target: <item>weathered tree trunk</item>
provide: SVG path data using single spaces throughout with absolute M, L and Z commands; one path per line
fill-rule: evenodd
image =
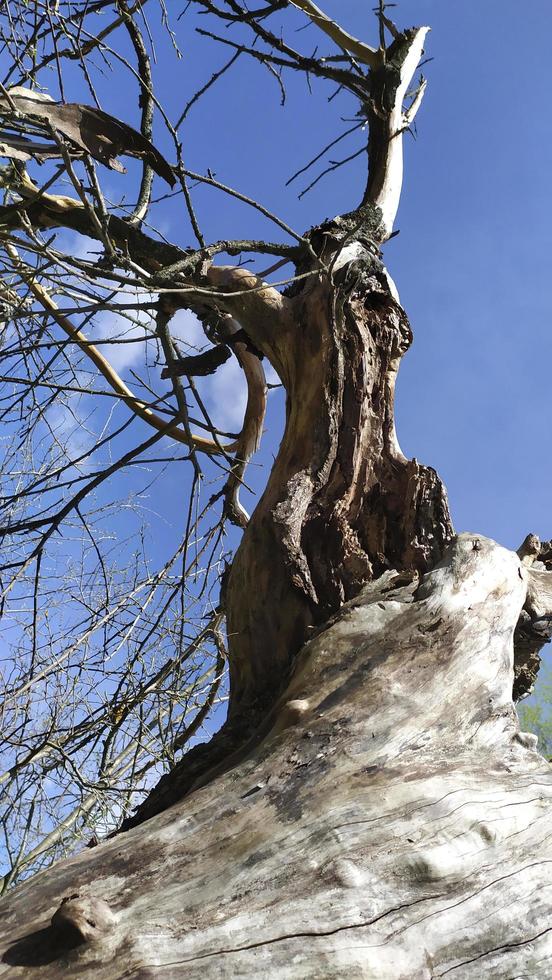
M 192 277 L 185 299 L 197 312 L 237 321 L 257 351 L 271 359 L 289 396 L 286 431 L 266 489 L 244 535 L 224 589 L 230 650 L 231 699 L 228 722 L 210 744 L 193 749 L 124 826 L 127 832 L 24 883 L 0 905 L 2 956 L 0 977 L 74 978 L 233 977 L 317 978 L 364 977 L 370 980 L 544 978 L 552 976 L 550 768 L 536 752 L 534 737 L 520 732 L 512 700 L 515 667 L 518 696 L 530 689 L 552 613 L 551 563 L 532 536 L 517 555 L 476 534 L 454 537 L 444 491 L 436 472 L 402 456 L 394 433 L 393 396 L 398 364 L 411 339 L 408 322 L 378 254 L 392 230 L 402 179 L 402 131 L 415 118 L 424 83 L 406 111 L 402 102 L 422 53 L 426 27 L 398 33 L 389 48 L 375 51 L 348 36 L 307 0 L 296 1 L 324 31 L 372 67 L 365 111 L 370 122 L 370 178 L 359 209 L 312 230 L 297 262 L 300 279 L 286 297 L 242 269 L 199 263 L 195 271 L 172 253 L 153 266 L 139 234 L 124 230 L 126 246 L 154 272 L 168 262 Z M 61 220 L 47 194 L 37 206 L 47 223 Z M 73 202 L 64 221 L 82 227 L 84 210 Z M 512 642 L 518 621 L 516 664 Z
M 393 294 L 383 265 L 368 245 L 380 228 L 380 209 L 363 208 L 364 233 L 351 236 L 346 217 L 311 231 L 314 258 L 326 266 L 293 296 L 283 297 L 276 327 L 270 318 L 250 326 L 256 344 L 271 360 L 286 387 L 288 411 L 285 433 L 265 491 L 254 512 L 235 557 L 225 589 L 231 690 L 228 723 L 209 745 L 191 752 L 159 785 L 133 817 L 125 821 L 125 829 L 165 808 L 218 765 L 226 765 L 266 717 L 290 676 L 296 656 L 308 638 L 365 585 L 388 569 L 426 571 L 439 559 L 453 532 L 444 487 L 435 471 L 403 456 L 397 441 L 394 420 L 394 388 L 399 364 L 412 339 L 407 317 Z
M 552 946 L 548 930 L 552 777 L 531 736 L 520 732 L 512 701 L 514 630 L 524 608 L 520 693 L 529 688 L 551 605 L 552 592 L 539 541 L 530 535 L 518 556 L 477 535 L 453 536 L 444 490 L 435 472 L 403 457 L 394 433 L 393 392 L 398 363 L 411 338 L 406 316 L 391 293 L 385 272 L 361 240 L 344 257 L 339 222 L 311 235 L 323 262 L 333 262 L 331 287 L 323 274 L 282 302 L 278 331 L 259 329 L 255 339 L 279 368 L 289 399 L 286 433 L 265 493 L 244 535 L 226 589 L 233 689 L 229 721 L 210 745 L 192 750 L 125 825 L 130 830 L 21 885 L 2 905 L 2 977 L 181 977 L 360 977 L 389 980 L 442 977 L 547 977 L 552 970 Z
M 232 769 L 152 820 L 21 885 L 2 905 L 2 976 L 47 978 L 93 976 L 99 980 L 129 977 L 360 977 L 389 980 L 443 977 L 544 978 L 552 974 L 550 899 L 552 777 L 549 767 L 535 751 L 535 737 L 520 733 L 511 698 L 514 627 L 525 599 L 529 571 L 516 555 L 479 536 L 463 534 L 452 543 L 441 562 L 420 581 L 416 574 L 388 571 L 366 587 L 301 650 L 291 682 L 273 710 L 269 729 Z M 48 921 L 65 897 L 76 896 L 59 913 L 52 927 Z
M 396 440 L 393 412 L 395 379 L 401 356 L 410 346 L 411 332 L 403 311 L 390 295 L 384 271 L 374 271 L 370 256 L 360 244 L 353 262 L 341 260 L 331 288 L 323 279 L 293 298 L 289 330 L 278 334 L 277 364 L 288 395 L 288 418 L 283 442 L 268 483 L 233 564 L 227 591 L 228 633 L 234 639 L 230 721 L 254 700 L 265 710 L 312 627 L 325 622 L 368 581 L 388 568 L 424 570 L 435 563 L 452 532 L 445 493 L 435 472 L 405 459 Z M 342 258 L 334 243 L 328 261 Z

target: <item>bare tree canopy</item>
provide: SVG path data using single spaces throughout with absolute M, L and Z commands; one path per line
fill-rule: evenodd
M 402 27 L 393 4 L 377 3 L 368 42 L 308 0 L 243 3 L 234 0 L 189 0 L 176 12 L 161 0 L 9 1 L 0 5 L 0 38 L 7 67 L 0 88 L 2 370 L 2 562 L 0 573 L 6 668 L 2 681 L 4 890 L 19 884 L 4 900 L 1 976 L 77 977 L 230 976 L 421 978 L 455 976 L 546 977 L 552 969 L 546 870 L 550 864 L 550 769 L 518 722 L 513 702 L 531 693 L 552 627 L 552 543 L 530 533 L 515 553 L 478 534 L 455 534 L 444 485 L 435 469 L 403 454 L 395 432 L 394 383 L 413 334 L 382 250 L 397 232 L 405 139 L 413 134 L 428 85 L 423 73 L 429 26 Z M 251 186 L 233 186 L 186 141 L 188 117 L 219 91 L 214 127 L 236 124 L 236 142 L 256 125 L 243 104 L 224 98 L 225 87 L 243 62 L 268 75 L 283 105 L 298 84 L 318 87 L 332 112 L 329 138 L 288 179 L 303 197 L 354 161 L 364 161 L 361 184 L 347 189 L 345 210 L 297 230 L 282 197 L 267 206 L 261 168 L 252 168 Z M 273 386 L 285 397 L 283 438 L 252 515 L 244 504 Z M 183 93 L 187 46 L 198 43 L 214 59 Z M 232 366 L 239 381 L 217 402 L 213 381 Z M 77 856 L 31 876 L 74 848 Z M 238 424 L 229 425 L 231 400 L 239 407 Z

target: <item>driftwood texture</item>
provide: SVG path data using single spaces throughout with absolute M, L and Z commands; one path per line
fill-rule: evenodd
M 420 580 L 417 575 L 389 571 L 370 584 L 302 648 L 291 683 L 263 727 L 231 767 L 167 811 L 127 833 L 52 868 L 19 887 L 1 906 L 1 978 L 177 978 L 364 978 L 376 980 L 545 978 L 552 975 L 551 887 L 552 771 L 535 750 L 535 736 L 520 732 L 512 701 L 513 637 L 531 573 L 517 555 L 478 535 L 462 534 L 452 542 L 440 563 Z
M 399 363 L 411 340 L 410 326 L 378 252 L 392 232 L 402 184 L 402 137 L 420 107 L 426 82 L 413 83 L 428 28 L 396 31 L 388 48 L 374 49 L 350 36 L 308 0 L 291 0 L 318 28 L 371 69 L 360 92 L 369 129 L 367 187 L 358 208 L 310 230 L 292 253 L 298 279 L 284 295 L 240 266 L 215 266 L 208 248 L 192 255 L 110 215 L 105 228 L 114 246 L 147 271 L 149 288 L 166 290 L 208 323 L 215 311 L 219 341 L 231 345 L 248 379 L 249 401 L 245 420 L 228 484 L 227 511 L 246 523 L 236 492 L 262 427 L 266 385 L 257 351 L 271 361 L 287 392 L 285 435 L 264 493 L 248 525 L 225 584 L 231 687 L 228 722 L 207 747 L 193 749 L 159 784 L 119 836 L 54 867 L 18 887 L 0 906 L 0 978 L 121 980 L 125 978 L 237 978 L 412 980 L 552 977 L 550 768 L 535 750 L 535 736 L 520 732 L 512 700 L 515 627 L 517 695 L 529 691 L 538 666 L 538 651 L 551 632 L 550 561 L 532 536 L 517 555 L 476 534 L 454 537 L 445 491 L 435 471 L 403 456 L 394 433 L 393 394 Z M 105 161 L 112 166 L 117 152 L 138 153 L 169 180 L 165 165 L 110 118 L 71 106 L 32 110 L 29 116 L 45 119 L 80 151 L 108 128 Z M 35 228 L 66 227 L 98 238 L 99 232 L 82 202 L 22 187 L 26 216 Z M 159 426 L 96 351 L 93 363 L 142 418 Z M 85 343 L 30 278 L 29 289 L 67 335 Z M 221 448 L 177 429 L 175 437 L 208 453 Z M 0 224 L 20 228 L 13 207 L 2 207 Z

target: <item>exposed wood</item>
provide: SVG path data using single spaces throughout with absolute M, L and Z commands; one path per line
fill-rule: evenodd
M 259 448 L 262 436 L 267 404 L 267 390 L 265 374 L 259 354 L 252 346 L 239 323 L 230 316 L 222 321 L 220 331 L 230 345 L 244 373 L 247 382 L 248 394 L 247 403 L 241 432 L 235 448 L 235 461 L 225 487 L 225 513 L 234 524 L 245 528 L 249 521 L 249 515 L 240 500 L 240 491 L 248 461 Z
M 540 653 L 544 645 L 550 642 L 552 635 L 552 560 L 551 545 L 549 541 L 541 542 L 537 535 L 529 533 L 517 553 L 527 572 L 528 585 L 526 598 L 516 630 L 514 648 L 515 652 L 514 669 L 514 698 L 517 700 L 527 696 L 533 690 L 541 663 Z
M 336 272 L 332 284 L 324 274 L 308 279 L 295 296 L 285 299 L 285 315 L 279 319 L 279 329 L 270 333 L 270 315 L 250 322 L 255 341 L 272 361 L 286 389 L 288 403 L 285 433 L 266 488 L 247 527 L 225 584 L 231 691 L 227 724 L 207 747 L 197 747 L 160 783 L 124 827 L 147 818 L 181 797 L 204 772 L 220 764 L 248 738 L 253 727 L 269 712 L 287 681 L 298 652 L 315 628 L 321 626 L 368 582 L 390 568 L 423 572 L 437 562 L 453 533 L 445 491 L 435 471 L 403 456 L 394 427 L 394 386 L 401 358 L 410 345 L 411 331 L 405 314 L 391 295 L 382 266 L 364 249 Z M 331 240 L 326 232 L 321 237 L 327 263 Z
M 295 330 L 275 337 L 273 359 L 288 393 L 288 416 L 282 444 L 265 491 L 236 556 L 229 579 L 226 600 L 229 634 L 236 637 L 230 652 L 233 690 L 230 707 L 231 720 L 253 701 L 264 709 L 284 682 L 294 658 L 312 626 L 322 623 L 369 580 L 389 567 L 424 570 L 438 559 L 452 531 L 444 490 L 435 472 L 405 459 L 396 441 L 393 408 L 395 378 L 400 361 L 412 338 L 406 316 L 389 295 L 386 282 L 379 273 L 371 273 L 365 264 L 341 270 L 342 284 L 334 295 L 323 278 L 307 287 L 293 299 Z
M 261 354 L 275 367 L 287 394 L 286 428 L 270 478 L 224 582 L 221 606 L 227 617 L 231 689 L 228 721 L 208 745 L 195 746 L 159 784 L 114 838 L 22 884 L 0 907 L 0 978 L 92 977 L 96 980 L 197 977 L 400 980 L 546 978 L 552 974 L 550 898 L 552 775 L 529 734 L 521 732 L 511 697 L 528 693 L 537 673 L 540 649 L 552 632 L 552 548 L 530 535 L 516 554 L 477 534 L 454 535 L 444 487 L 434 470 L 404 456 L 396 437 L 393 400 L 397 368 L 412 339 L 409 324 L 379 251 L 392 232 L 403 182 L 402 138 L 423 103 L 425 81 L 407 96 L 423 53 L 427 27 L 398 31 L 380 9 L 380 48 L 374 49 L 353 37 L 309 0 L 290 0 L 325 35 L 370 71 L 352 70 L 349 91 L 367 95 L 359 113 L 369 121 L 368 183 L 360 207 L 314 228 L 303 237 L 275 218 L 294 242 L 292 255 L 297 275 L 285 294 L 239 266 L 216 266 L 217 244 L 195 252 L 154 240 L 114 215 L 99 229 L 85 202 L 21 187 L 22 207 L 33 227 L 68 227 L 108 242 L 167 306 L 191 308 L 211 327 L 214 339 L 231 345 L 249 380 L 249 403 L 227 491 L 226 512 L 245 527 L 247 517 L 237 496 L 245 463 L 259 442 L 266 396 Z M 8 231 L 21 228 L 16 206 L 0 207 L 0 221 Z M 108 130 L 104 157 L 111 166 L 118 136 Z M 231 0 L 232 19 L 257 17 Z M 170 375 L 180 374 L 171 354 Z M 394 38 L 386 49 L 384 27 Z
M 548 977 L 552 971 L 550 899 L 552 770 L 534 750 L 534 737 L 521 734 L 512 704 L 512 633 L 527 590 L 527 571 L 515 554 L 478 535 L 463 534 L 451 546 L 440 564 L 419 583 L 417 576 L 388 572 L 367 587 L 301 651 L 292 682 L 235 767 L 150 822 L 36 876 L 1 904 L 2 954 L 0 977 L 45 980 L 90 976 L 97 980 L 136 978 L 273 977 L 288 980 L 363 977 L 373 980 L 425 980 L 446 976 L 468 980 Z M 78 894 L 76 916 L 85 903 L 101 902 L 106 928 L 91 931 L 76 947 L 49 922 L 64 898 Z
M 421 27 L 405 31 L 396 39 L 387 51 L 385 64 L 371 75 L 371 95 L 366 106 L 367 117 L 369 122 L 369 176 L 364 202 L 369 201 L 381 210 L 385 238 L 392 233 L 401 195 L 403 179 L 403 134 L 412 123 L 420 107 L 425 90 L 425 82 L 421 82 L 410 106 L 405 108 L 404 101 L 423 53 L 423 47 L 429 28 Z
M 17 126 L 21 116 L 28 117 L 34 122 L 40 122 L 45 128 L 46 134 L 54 132 L 66 137 L 80 152 L 87 152 L 108 167 L 121 172 L 126 171 L 116 158 L 120 153 L 143 159 L 172 187 L 175 182 L 174 172 L 163 156 L 145 136 L 125 123 L 97 108 L 75 103 L 57 103 L 48 98 L 22 87 L 14 87 L 4 94 L 0 93 L 0 113 L 7 117 L 11 126 Z M 37 159 L 60 155 L 54 140 L 46 151 L 30 148 L 26 160 L 36 155 Z M 1 131 L 1 137 L 6 146 L 6 155 L 10 156 L 10 134 Z M 20 154 L 20 140 L 16 139 L 16 152 Z
M 346 31 L 335 21 L 328 16 L 310 0 L 290 0 L 291 4 L 306 13 L 313 23 L 340 47 L 352 55 L 361 62 L 372 67 L 378 67 L 382 62 L 382 52 L 355 38 Z

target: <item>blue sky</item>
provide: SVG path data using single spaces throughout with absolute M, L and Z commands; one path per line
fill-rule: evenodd
M 456 529 L 483 533 L 514 549 L 529 531 L 552 537 L 550 487 L 552 471 L 548 369 L 552 353 L 552 124 L 550 120 L 552 8 L 551 0 L 534 0 L 524 7 L 510 0 L 468 0 L 454 4 L 438 0 L 404 0 L 391 11 L 399 26 L 430 24 L 424 72 L 430 82 L 417 121 L 417 139 L 407 138 L 403 196 L 397 223 L 400 233 L 385 249 L 385 260 L 412 323 L 415 341 L 403 362 L 397 386 L 397 431 L 404 452 L 436 468 L 446 483 Z M 221 181 L 259 200 L 300 232 L 359 203 L 365 183 L 365 161 L 362 157 L 326 178 L 299 201 L 297 194 L 325 165 L 324 161 L 288 188 L 285 181 L 351 123 L 357 108 L 354 102 L 326 83 L 286 74 L 287 103 L 281 107 L 278 83 L 263 67 L 244 56 L 191 111 L 181 130 L 185 164 L 200 173 L 210 167 Z M 124 475 L 122 487 L 137 492 L 137 512 L 126 508 L 110 514 L 109 555 L 133 549 L 128 537 L 144 519 L 152 567 L 161 565 L 178 544 L 185 524 L 189 472 L 180 464 L 133 468 Z M 156 46 L 155 89 L 174 122 L 192 95 L 232 53 L 197 35 L 194 28 L 212 26 L 192 11 L 176 20 L 185 3 L 169 5 L 183 57 L 178 60 L 165 32 L 159 30 L 156 3 L 151 3 L 151 26 Z M 208 188 L 193 187 L 194 203 L 206 240 L 253 237 L 283 240 L 283 233 L 254 211 Z M 231 362 L 201 386 L 210 411 L 223 429 L 239 429 L 245 394 L 236 365 Z M 139 124 L 135 82 L 126 70 L 112 71 L 99 60 L 94 80 L 103 109 L 133 125 Z M 263 447 L 248 469 L 247 483 L 261 492 L 283 431 L 283 393 L 272 391 Z M 132 386 L 134 370 L 158 391 L 167 391 L 150 345 L 146 356 L 142 330 L 136 330 L 136 344 L 115 348 L 114 363 Z M 357 37 L 377 43 L 372 0 L 320 0 L 324 9 Z M 152 211 L 152 224 L 181 247 L 195 244 L 180 196 L 162 200 Z M 317 45 L 329 53 L 331 48 L 296 10 L 281 15 L 293 43 L 307 51 Z M 130 160 L 127 178 L 101 169 L 104 190 L 113 201 L 134 194 L 141 166 Z M 74 416 L 60 412 L 56 424 L 78 444 L 100 430 L 109 399 L 103 399 L 89 422 L 90 436 L 75 428 Z M 127 323 L 105 313 L 86 328 L 93 339 L 130 330 Z M 67 64 L 65 98 L 90 102 L 77 66 Z M 192 315 L 178 313 L 178 335 L 194 347 L 204 342 Z M 144 440 L 150 431 L 138 420 L 116 444 L 112 455 Z M 329 153 L 325 161 L 350 154 L 361 145 L 362 134 L 355 133 Z M 157 115 L 154 140 L 172 161 L 174 151 Z M 70 252 L 86 250 L 87 243 L 64 231 L 58 241 Z M 90 396 L 74 396 L 76 416 L 87 417 L 92 407 Z M 55 541 L 71 561 L 71 533 Z M 116 47 L 135 62 L 123 35 Z M 54 68 L 48 85 L 51 96 L 58 97 Z M 126 409 L 115 408 L 114 424 L 122 424 Z M 243 503 L 251 512 L 255 497 L 242 492 Z M 103 487 L 93 505 L 99 508 L 108 496 Z M 165 197 L 168 188 L 157 180 L 154 193 Z M 207 471 L 204 501 L 214 491 Z M 221 28 L 226 38 L 241 35 Z
M 529 531 L 552 536 L 549 487 L 551 476 L 550 399 L 545 371 L 551 356 L 552 126 L 546 104 L 552 87 L 552 65 L 547 48 L 552 25 L 550 0 L 532 0 L 530 19 L 513 0 L 445 4 L 440 0 L 405 0 L 391 12 L 399 24 L 430 24 L 424 72 L 430 81 L 417 122 L 417 140 L 407 138 L 404 191 L 397 224 L 401 234 L 385 248 L 386 261 L 412 323 L 415 341 L 403 362 L 397 389 L 397 430 L 404 452 L 436 467 L 446 483 L 457 530 L 477 530 L 515 549 Z M 301 76 L 286 74 L 287 102 L 282 109 L 278 85 L 264 68 L 245 56 L 191 111 L 181 130 L 186 165 L 200 172 L 211 166 L 219 179 L 257 198 L 299 231 L 358 202 L 365 178 L 363 157 L 323 180 L 303 199 L 297 200 L 301 180 L 287 189 L 284 181 L 330 139 L 346 128 L 357 107 L 349 97 L 339 96 L 327 103 L 334 87 L 311 78 L 312 95 Z M 233 52 L 195 34 L 195 27 L 213 26 L 191 12 L 174 25 L 184 57 L 178 61 L 164 35 L 157 42 L 156 87 L 173 120 L 193 93 Z M 256 213 L 210 189 L 195 188 L 194 203 L 207 240 L 264 235 L 281 240 L 281 233 Z M 243 399 L 235 366 L 228 365 L 220 377 L 205 386 L 208 401 L 224 428 L 235 428 Z M 359 38 L 377 40 L 371 2 L 327 0 L 323 8 Z M 250 485 L 261 488 L 282 430 L 281 398 L 273 393 L 263 448 L 247 475 Z M 138 121 L 136 101 L 128 80 L 107 76 L 98 82 L 103 107 L 132 123 Z M 154 219 L 168 237 L 182 245 L 194 243 L 180 198 L 159 204 Z M 171 478 L 156 493 L 167 519 L 181 523 Z M 297 45 L 330 47 L 311 26 L 290 36 Z M 327 157 L 345 156 L 361 145 L 362 134 L 353 134 Z M 183 334 L 196 344 L 201 336 L 185 314 L 181 319 Z M 297 29 L 306 23 L 301 13 L 287 12 L 283 20 Z M 158 119 L 155 139 L 171 158 L 171 150 Z M 109 173 L 105 182 L 116 194 L 125 179 Z
M 430 24 L 425 72 L 430 83 L 417 122 L 417 139 L 407 138 L 404 192 L 397 225 L 401 232 L 385 249 L 385 259 L 413 325 L 415 344 L 404 359 L 397 388 L 397 430 L 404 451 L 437 469 L 447 485 L 456 529 L 482 532 L 515 549 L 530 530 L 551 537 L 549 395 L 545 372 L 552 353 L 550 275 L 552 212 L 550 184 L 552 137 L 548 108 L 552 69 L 547 47 L 552 27 L 550 0 L 532 0 L 530 20 L 513 0 L 468 0 L 458 5 L 436 0 L 404 0 L 391 12 L 399 24 Z M 299 201 L 296 194 L 323 165 L 288 188 L 285 181 L 331 139 L 351 125 L 357 106 L 348 96 L 336 95 L 330 84 L 286 74 L 287 100 L 282 108 L 276 79 L 246 55 L 191 111 L 181 130 L 186 165 L 199 172 L 211 168 L 220 180 L 258 199 L 300 232 L 329 216 L 350 209 L 359 201 L 365 181 L 365 158 L 360 158 L 319 183 Z M 191 10 L 178 21 L 176 6 L 170 8 L 183 57 L 178 60 L 167 37 L 156 25 L 156 5 L 151 6 L 151 26 L 156 41 L 155 88 L 171 119 L 176 120 L 189 99 L 232 52 L 195 33 L 195 27 L 214 27 Z M 282 233 L 254 211 L 208 188 L 193 188 L 194 202 L 206 239 L 260 237 L 282 240 Z M 161 562 L 184 526 L 185 481 L 181 466 L 166 472 L 142 500 L 154 558 Z M 235 364 L 202 386 L 210 409 L 224 430 L 238 428 L 244 394 Z M 136 126 L 139 118 L 134 80 L 124 71 L 111 71 L 100 63 L 94 79 L 103 108 Z M 273 392 L 263 447 L 248 471 L 247 482 L 258 491 L 264 484 L 283 429 L 282 396 Z M 377 42 L 372 0 L 329 0 L 321 5 L 355 35 Z M 152 212 L 152 221 L 168 238 L 183 246 L 195 243 L 180 197 L 162 201 Z M 307 50 L 332 48 L 297 10 L 281 15 L 293 43 Z M 116 350 L 117 366 L 128 380 L 130 369 L 145 371 L 142 341 Z M 140 165 L 130 161 L 128 179 L 102 170 L 104 190 L 114 199 L 135 185 Z M 67 65 L 65 98 L 88 101 L 77 66 Z M 192 316 L 180 314 L 178 331 L 194 345 L 202 340 Z M 328 154 L 329 159 L 347 155 L 359 147 L 364 135 L 356 133 Z M 171 160 L 175 155 L 158 116 L 154 139 Z M 96 337 L 122 327 L 105 316 L 90 332 Z M 159 369 L 150 359 L 149 379 L 159 386 Z M 146 436 L 138 421 L 131 432 L 135 444 Z M 116 47 L 134 61 L 123 36 Z M 64 245 L 73 250 L 77 240 L 64 233 Z M 157 180 L 155 193 L 165 196 L 167 187 Z M 255 500 L 243 493 L 244 505 L 251 511 Z M 50 93 L 58 96 L 52 69 Z M 220 30 L 228 38 L 241 32 Z
M 552 7 L 547 0 L 532 0 L 530 18 L 511 0 L 443 4 L 441 0 L 406 0 L 392 12 L 399 23 L 427 23 L 432 27 L 427 46 L 429 87 L 417 122 L 418 140 L 407 139 L 404 192 L 397 225 L 402 233 L 386 247 L 386 260 L 413 324 L 415 342 L 402 365 L 397 394 L 397 428 L 404 451 L 436 467 L 447 484 L 456 527 L 485 533 L 515 548 L 530 529 L 547 538 L 552 534 L 549 487 L 551 475 L 550 396 L 544 373 L 552 352 L 552 299 L 550 291 L 552 244 L 552 125 L 546 104 L 552 88 L 552 67 L 547 46 L 552 28 Z M 339 130 L 338 116 L 351 116 L 355 108 L 347 98 L 325 101 L 333 89 L 314 80 L 310 97 L 302 79 L 288 76 L 288 104 L 280 110 L 276 84 L 260 66 L 242 61 L 191 113 L 182 135 L 189 167 L 213 166 L 219 178 L 259 198 L 299 230 L 356 204 L 364 181 L 363 158 L 324 180 L 300 202 L 284 180 Z M 269 232 L 256 215 L 201 189 L 195 198 L 209 238 Z M 203 38 L 193 39 L 191 17 L 180 68 L 179 105 L 198 79 L 208 77 L 207 54 L 213 47 Z M 358 37 L 375 38 L 370 2 L 334 0 L 322 6 Z M 270 420 L 265 449 L 268 458 L 278 442 L 278 420 Z M 356 134 L 328 156 L 345 155 L 360 144 Z M 170 234 L 178 238 L 177 222 L 170 217 Z M 297 35 L 302 44 L 307 32 L 316 41 L 313 27 Z

